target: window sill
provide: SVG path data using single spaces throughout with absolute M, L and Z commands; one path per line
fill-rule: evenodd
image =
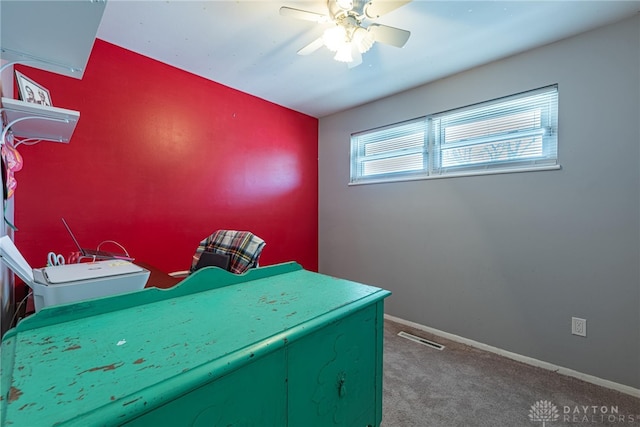
M 532 172 L 556 170 L 560 170 L 562 165 L 548 165 L 548 166 L 517 168 L 512 168 L 496 170 L 469 171 L 465 172 L 449 173 L 441 175 L 431 175 L 427 176 L 423 175 L 419 176 L 410 176 L 379 179 L 375 179 L 350 183 L 347 186 L 353 186 L 373 184 L 410 181 L 455 178 L 460 177 L 477 176 L 503 174 L 510 173 Z

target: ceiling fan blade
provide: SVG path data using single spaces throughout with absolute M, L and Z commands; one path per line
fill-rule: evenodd
M 400 29 L 393 27 L 377 24 L 373 24 L 368 27 L 369 31 L 373 33 L 376 41 L 379 42 L 397 47 L 403 47 L 406 43 L 409 38 L 411 33 L 409 31 Z
M 330 17 L 325 15 L 293 8 L 283 6 L 280 9 L 280 15 L 287 16 L 298 19 L 306 20 L 319 23 L 326 23 L 331 21 Z
M 364 7 L 364 13 L 368 19 L 376 19 L 383 15 L 392 11 L 412 1 L 410 0 L 370 0 Z
M 324 45 L 322 37 L 319 38 L 313 41 L 306 46 L 300 49 L 297 53 L 299 55 L 308 55 L 312 53 Z

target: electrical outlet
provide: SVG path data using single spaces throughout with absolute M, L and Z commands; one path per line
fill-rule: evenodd
M 580 336 L 586 337 L 586 319 L 576 318 L 577 317 L 572 317 L 572 334 Z

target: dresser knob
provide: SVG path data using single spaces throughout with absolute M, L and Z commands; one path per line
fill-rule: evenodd
M 342 373 L 341 373 L 338 380 L 338 396 L 341 398 L 345 396 L 347 391 L 345 381 L 346 383 L 346 374 Z

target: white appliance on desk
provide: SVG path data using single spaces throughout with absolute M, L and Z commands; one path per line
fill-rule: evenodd
M 33 290 L 34 302 L 36 312 L 44 307 L 131 292 L 143 289 L 150 275 L 150 271 L 129 261 L 116 259 L 74 264 L 68 264 L 32 269 L 10 239 L 7 236 L 0 238 L 0 259 Z

